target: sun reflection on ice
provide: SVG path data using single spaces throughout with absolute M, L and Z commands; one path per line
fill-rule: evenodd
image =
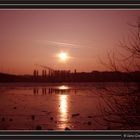
M 60 107 L 59 108 L 60 118 L 59 118 L 61 123 L 60 124 L 60 128 L 65 129 L 63 128 L 67 127 L 68 115 L 68 95 L 60 95 L 59 97 L 59 101 Z
M 60 95 L 60 111 L 61 121 L 67 121 L 67 108 L 68 110 L 67 101 L 67 95 Z
M 60 86 L 59 87 L 60 90 L 65 90 L 69 89 L 69 87 L 64 85 Z

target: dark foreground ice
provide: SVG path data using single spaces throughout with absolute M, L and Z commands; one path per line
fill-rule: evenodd
M 1 83 L 0 86 L 0 130 L 34 130 L 38 129 L 49 130 L 93 130 L 114 129 L 123 129 L 115 124 L 112 127 L 109 122 L 104 120 L 104 112 L 108 106 L 105 98 L 109 99 L 107 101 L 111 100 L 110 96 L 115 96 L 108 94 L 104 83 L 60 83 L 56 84 L 38 83 Z M 119 90 L 120 85 L 115 84 L 111 85 L 108 84 L 107 86 L 116 90 Z

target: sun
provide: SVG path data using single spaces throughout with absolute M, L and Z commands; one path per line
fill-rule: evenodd
M 63 62 L 67 61 L 69 57 L 67 52 L 65 52 L 61 51 L 58 55 L 59 60 Z

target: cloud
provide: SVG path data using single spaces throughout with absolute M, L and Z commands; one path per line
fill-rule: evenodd
M 92 45 L 91 46 L 86 44 L 85 45 L 81 45 L 73 43 L 60 42 L 56 41 L 47 41 L 47 45 L 50 47 L 60 48 L 64 47 L 63 48 L 78 49 L 93 49 L 94 48 L 95 50 L 96 47 Z
M 69 43 L 62 42 L 50 41 L 46 41 L 49 42 L 47 43 L 56 47 L 61 47 L 74 48 L 79 48 L 80 46 L 80 45 Z

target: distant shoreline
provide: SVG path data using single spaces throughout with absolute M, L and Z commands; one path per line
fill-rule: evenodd
M 140 73 L 139 71 L 131 72 L 112 72 L 106 71 L 104 72 L 95 71 L 88 73 L 88 72 L 70 73 L 64 73 L 66 72 L 59 73 L 55 73 L 51 75 L 45 75 L 47 76 L 41 75 L 17 75 L 4 73 L 0 73 L 0 81 L 1 83 L 16 82 L 23 82 L 45 83 L 60 83 L 67 82 L 71 83 L 92 82 L 140 82 Z

